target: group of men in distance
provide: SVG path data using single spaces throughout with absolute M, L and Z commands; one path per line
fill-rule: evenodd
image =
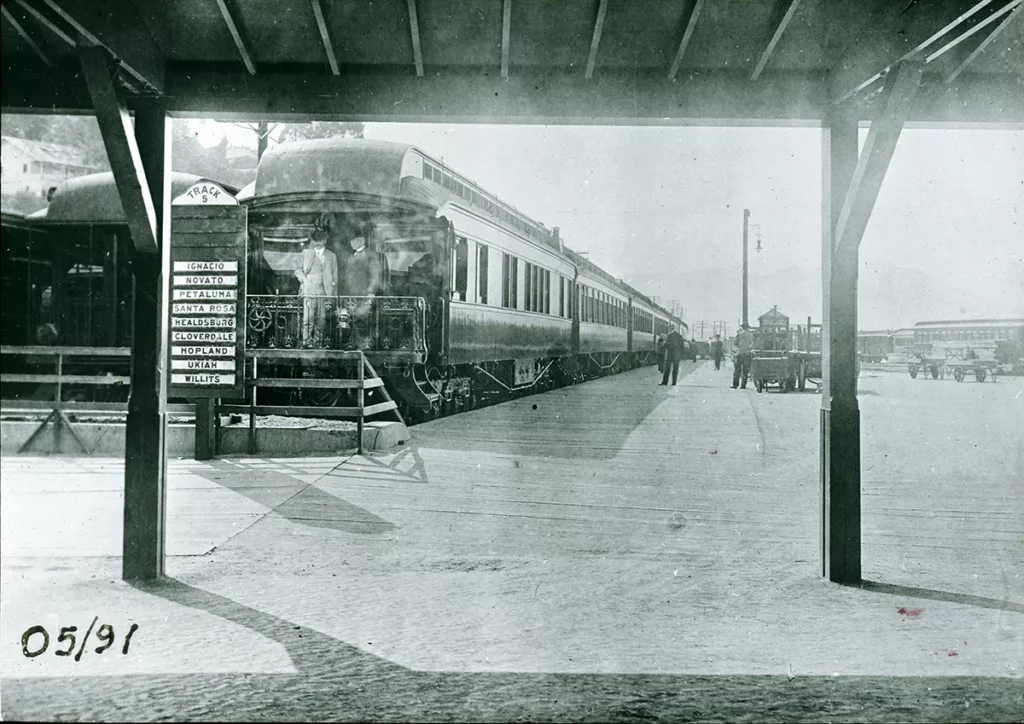
M 658 368 L 663 376 L 660 385 L 667 385 L 671 375 L 671 384 L 676 385 L 678 376 L 679 362 L 685 357 L 686 341 L 678 331 L 673 329 L 668 335 L 660 335 L 657 340 Z M 748 325 L 743 324 L 733 343 L 735 354 L 732 388 L 745 388 L 749 376 L 754 342 L 754 336 Z M 715 365 L 715 369 L 719 370 L 724 359 L 724 345 L 720 334 L 716 334 L 711 345 L 711 352 Z

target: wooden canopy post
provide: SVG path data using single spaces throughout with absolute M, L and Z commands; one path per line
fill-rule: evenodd
M 141 101 L 136 108 L 134 130 L 122 97 L 114 79 L 115 71 L 105 48 L 91 46 L 79 48 L 82 65 L 99 126 L 132 237 L 133 304 L 131 354 L 131 386 L 126 427 L 124 520 L 122 577 L 127 580 L 148 580 L 164 575 L 165 424 L 159 401 L 159 377 L 161 325 L 161 237 L 165 176 L 165 152 L 169 135 L 165 109 L 158 100 Z
M 834 582 L 857 582 L 861 581 L 860 416 L 857 395 L 857 286 L 860 243 L 903 126 L 910 111 L 923 68 L 921 61 L 904 61 L 893 68 L 887 76 L 877 112 L 861 154 L 858 158 L 858 124 L 855 116 L 836 112 L 823 129 L 822 258 L 823 282 L 821 452 L 821 547 L 823 576 Z

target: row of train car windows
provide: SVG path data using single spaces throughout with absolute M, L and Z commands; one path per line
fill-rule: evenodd
M 429 180 L 498 218 L 532 238 L 543 240 L 548 236 L 539 226 L 523 217 L 492 197 L 481 193 L 456 177 L 428 163 L 423 163 L 423 178 Z
M 520 258 L 503 252 L 502 259 L 500 306 L 508 308 L 556 315 L 566 318 L 572 317 L 572 303 L 575 299 L 581 321 L 626 328 L 628 319 L 628 302 L 582 284 L 577 284 L 563 276 L 535 264 L 523 261 L 523 284 L 519 283 Z M 468 301 L 469 271 L 469 241 L 461 237 L 456 240 L 456 248 L 453 260 L 453 297 L 458 300 Z M 487 245 L 475 243 L 476 285 L 476 302 L 488 305 L 490 249 Z M 650 332 L 654 329 L 653 315 L 638 309 L 634 311 L 634 330 Z M 552 305 L 552 273 L 558 280 L 557 312 Z
M 948 330 L 926 330 L 916 332 L 917 339 L 922 342 L 949 341 L 982 341 L 1009 340 L 1013 338 L 1013 328 L 994 328 L 992 329 L 970 329 Z

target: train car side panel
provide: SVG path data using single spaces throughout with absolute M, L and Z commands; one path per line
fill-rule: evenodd
M 580 354 L 586 354 L 602 352 L 625 352 L 627 348 L 627 329 L 608 325 L 582 322 L 580 326 Z
M 453 301 L 450 305 L 450 345 L 449 364 L 456 364 L 515 359 L 557 357 L 571 355 L 571 320 L 555 316 Z

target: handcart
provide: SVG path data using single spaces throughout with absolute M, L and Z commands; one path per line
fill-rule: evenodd
M 917 379 L 919 371 L 926 380 L 929 373 L 932 379 L 944 378 L 946 373 L 946 360 L 943 358 L 930 357 L 922 355 L 913 359 L 908 362 L 908 369 L 911 379 Z
M 996 381 L 998 366 L 994 359 L 980 359 L 968 348 L 960 349 L 946 348 L 945 366 L 952 371 L 952 375 L 957 382 L 962 382 L 971 373 L 979 383 L 988 380 Z
M 791 357 L 784 352 L 756 352 L 751 364 L 751 373 L 756 391 L 761 393 L 771 385 L 777 386 L 780 391 L 787 392 L 796 389 L 797 383 L 797 370 Z

